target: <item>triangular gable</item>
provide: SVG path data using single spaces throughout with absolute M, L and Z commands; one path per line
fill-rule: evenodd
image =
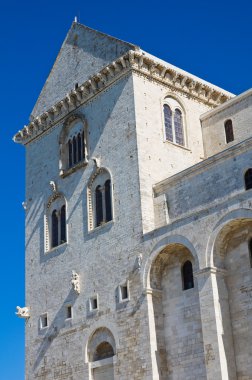
M 31 115 L 31 119 L 38 116 L 47 110 L 57 102 L 66 96 L 67 93 L 75 87 L 76 83 L 81 84 L 104 67 L 131 49 L 136 50 L 136 46 L 99 32 L 78 23 L 74 22 L 71 27 L 61 48 L 56 60 L 37 101 L 34 107 Z

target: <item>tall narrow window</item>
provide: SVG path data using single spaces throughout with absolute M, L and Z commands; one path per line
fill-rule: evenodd
M 247 190 L 252 189 L 252 168 L 249 168 L 246 172 L 244 176 L 245 184 L 245 189 Z
M 72 156 L 72 142 L 70 139 L 68 142 L 68 159 L 69 167 L 72 167 L 73 163 Z
M 181 106 L 177 100 L 171 97 L 167 97 L 163 106 L 164 117 L 165 137 L 166 141 L 169 141 L 181 146 L 185 146 L 185 131 L 184 120 L 185 120 L 183 111 Z
M 73 164 L 76 164 L 77 160 L 77 145 L 76 138 L 74 135 L 73 140 Z
M 58 219 L 57 210 L 54 210 L 52 213 L 51 230 L 52 228 L 51 235 L 51 244 L 52 248 L 57 246 L 58 244 Z
M 252 269 L 252 238 L 251 238 L 248 243 L 249 252 L 250 266 Z
M 193 271 L 192 264 L 189 260 L 185 262 L 182 267 L 182 274 L 183 286 L 183 290 L 185 290 L 189 289 L 194 288 Z
M 66 207 L 64 204 L 61 208 L 60 217 L 60 226 L 61 232 L 60 230 L 61 238 L 61 244 L 66 242 Z
M 78 161 L 79 163 L 82 159 L 82 140 L 80 132 L 77 137 L 78 153 Z
M 105 205 L 106 217 L 106 221 L 108 221 L 112 220 L 111 197 L 111 181 L 109 180 L 108 179 L 105 183 Z
M 113 208 L 112 203 L 113 195 L 113 188 L 111 178 L 109 172 L 104 168 L 100 168 L 90 179 L 88 186 L 88 204 L 89 226 L 89 231 L 95 228 L 105 224 L 113 220 Z
M 82 145 L 82 152 L 83 158 L 85 161 L 85 139 L 84 130 L 81 135 Z
M 226 120 L 224 126 L 225 129 L 226 143 L 230 143 L 230 142 L 234 141 L 234 137 L 233 130 L 232 120 L 230 119 L 228 120 Z
M 97 186 L 95 192 L 96 210 L 96 226 L 100 226 L 102 224 L 103 220 L 103 208 L 102 193 L 101 186 Z
M 172 120 L 172 112 L 170 107 L 166 104 L 165 103 L 163 108 L 164 110 L 164 114 L 165 130 L 165 134 L 166 140 L 173 142 L 173 137 Z
M 182 145 L 184 145 L 183 128 L 182 112 L 178 109 L 175 109 L 174 118 L 174 119 L 175 139 L 177 144 Z

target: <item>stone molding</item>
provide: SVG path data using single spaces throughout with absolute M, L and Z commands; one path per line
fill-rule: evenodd
M 153 185 L 154 196 L 156 197 L 168 191 L 170 187 L 172 187 L 177 183 L 182 180 L 189 180 L 193 176 L 199 175 L 204 172 L 209 168 L 221 164 L 219 163 L 231 157 L 235 157 L 238 155 L 246 152 L 250 150 L 252 146 L 252 137 L 247 138 L 247 139 L 229 147 L 213 155 L 214 156 L 206 157 L 204 160 L 193 165 Z
M 185 94 L 189 95 L 210 106 L 215 107 L 225 102 L 231 98 L 227 93 L 220 91 L 213 86 L 201 82 L 195 78 L 186 75 L 147 56 L 141 51 L 135 51 L 131 50 L 108 65 L 77 88 L 69 92 L 64 99 L 58 102 L 42 114 L 34 119 L 14 136 L 14 141 L 25 145 L 48 130 L 62 119 L 70 112 L 74 111 L 81 105 L 85 103 L 126 74 L 132 72 L 142 75 L 150 79 L 166 85 Z
M 208 275 L 213 274 L 217 275 L 226 276 L 227 274 L 227 270 L 222 268 L 214 267 L 206 267 L 202 269 L 195 272 L 194 271 L 194 276 L 197 277 L 201 276 L 202 275 Z

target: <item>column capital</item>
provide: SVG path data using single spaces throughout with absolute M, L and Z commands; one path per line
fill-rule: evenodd
M 197 278 L 198 277 L 202 275 L 208 274 L 208 275 L 212 274 L 226 276 L 227 274 L 227 270 L 222 268 L 214 267 L 206 267 L 194 272 L 194 274 Z

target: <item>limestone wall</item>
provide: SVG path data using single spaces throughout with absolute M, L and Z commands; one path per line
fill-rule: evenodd
M 250 90 L 230 100 L 226 103 L 214 110 L 202 115 L 201 119 L 204 144 L 204 149 L 206 157 L 211 156 L 250 137 L 251 137 L 252 102 L 252 91 Z M 226 139 L 224 125 L 225 121 L 229 119 L 232 120 L 233 127 L 234 141 L 227 144 Z
M 203 158 L 203 145 L 201 127 L 199 118 L 201 114 L 210 108 L 206 105 L 175 90 L 140 76 L 134 75 L 135 104 L 136 110 L 136 123 L 138 147 L 138 153 L 141 203 L 143 220 L 143 232 L 151 231 L 154 227 L 153 201 L 152 188 L 154 184 L 202 160 Z M 185 122 L 185 139 L 186 143 L 184 147 L 166 141 L 165 136 L 163 110 L 163 103 L 166 96 L 174 97 L 180 103 L 184 110 Z

